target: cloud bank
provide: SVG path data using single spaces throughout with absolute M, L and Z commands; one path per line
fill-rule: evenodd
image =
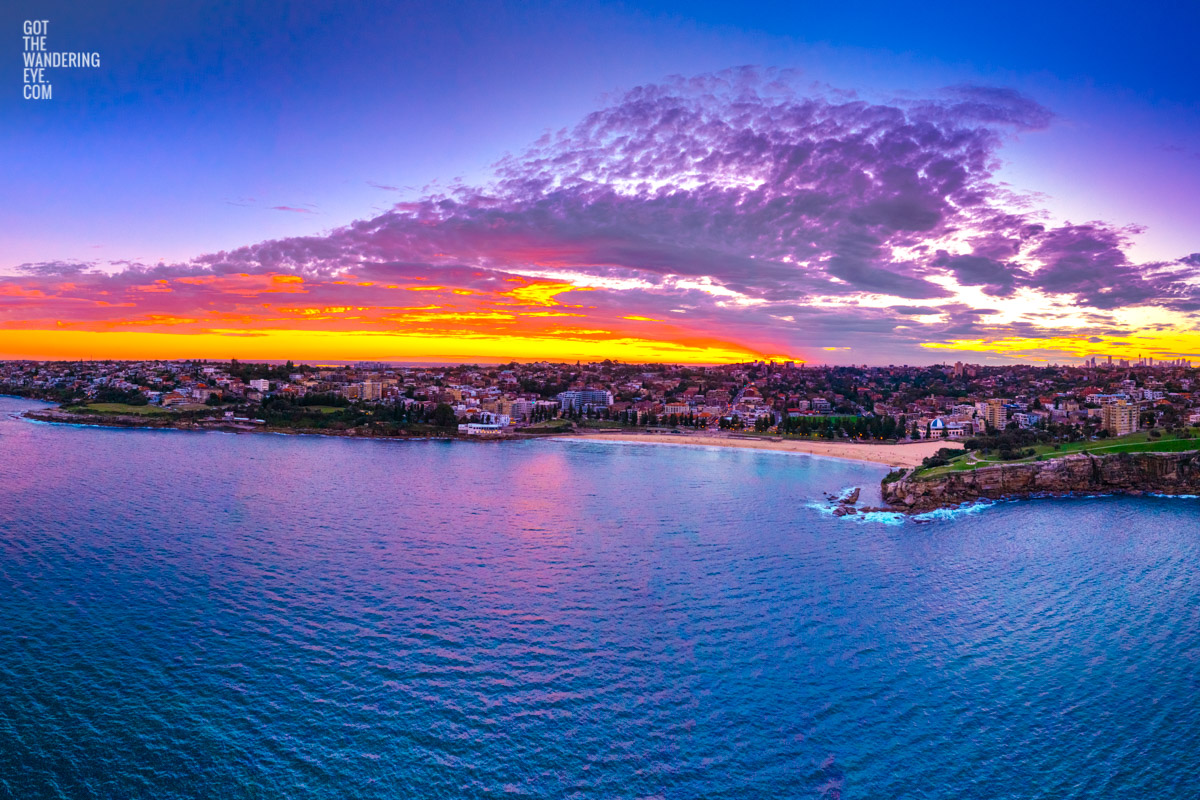
M 939 356 L 927 348 L 1075 354 L 1129 333 L 1130 319 L 1152 321 L 1162 340 L 1191 337 L 1200 300 L 1200 253 L 1169 263 L 1133 263 L 1127 253 L 1138 228 L 1098 222 L 1052 224 L 1046 209 L 996 180 L 1003 142 L 1053 125 L 1053 113 L 1010 89 L 961 85 L 919 100 L 868 102 L 837 92 L 799 91 L 780 73 L 747 68 L 635 88 L 565 130 L 546 134 L 525 152 L 502 159 L 488 185 L 456 187 L 399 203 L 387 212 L 319 235 L 262 242 L 176 264 L 126 264 L 117 269 L 58 262 L 22 265 L 18 275 L 0 278 L 0 330 L 242 335 L 305 331 L 386 336 L 398 357 L 418 357 L 420 343 L 441 337 L 460 340 L 465 358 L 489 338 L 505 342 L 514 357 L 535 358 L 552 343 L 575 342 L 580 353 L 682 360 L 722 360 L 767 354 L 822 361 L 832 347 L 852 362 L 929 361 Z

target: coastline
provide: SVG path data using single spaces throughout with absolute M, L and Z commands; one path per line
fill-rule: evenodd
M 1200 493 L 1200 449 L 1181 451 L 1098 454 L 1086 453 L 1072 454 L 1041 461 L 997 465 L 927 477 L 902 476 L 899 480 L 882 483 L 883 501 L 893 509 L 909 515 L 979 503 L 1053 497 L 1124 495 L 1135 496 L 1151 494 L 1161 496 L 1194 497 Z
M 995 465 L 928 478 L 903 476 L 898 480 L 881 482 L 883 507 L 858 507 L 856 498 L 834 498 L 835 516 L 858 515 L 884 511 L 917 518 L 935 512 L 962 510 L 1001 501 L 1053 497 L 1127 495 L 1194 497 L 1200 494 L 1200 450 L 1163 453 L 1130 453 L 1073 455 L 1036 462 Z M 152 422 L 144 418 L 124 416 L 106 417 L 72 414 L 50 404 L 46 407 L 15 412 L 13 416 L 45 424 L 135 430 L 163 430 L 335 437 L 387 441 L 527 441 L 539 439 L 626 444 L 716 447 L 806 455 L 900 468 L 919 467 L 923 459 L 946 447 L 961 447 L 960 443 L 940 440 L 895 444 L 757 437 L 712 433 L 682 434 L 623 431 L 506 436 L 493 438 L 469 437 L 448 431 L 395 435 L 382 435 L 355 430 L 314 430 L 242 425 L 213 420 L 206 424 L 180 425 L 177 420 Z M 16 399 L 45 403 L 35 398 L 7 396 Z
M 885 465 L 894 468 L 919 466 L 926 457 L 932 455 L 940 448 L 962 446 L 958 443 L 939 440 L 894 445 L 799 439 L 741 438 L 708 434 L 682 434 L 597 433 L 562 435 L 553 438 L 575 441 L 602 441 L 646 444 L 708 446 L 749 449 L 804 454 Z
M 162 420 L 160 424 L 154 424 L 147 419 L 122 416 L 83 415 L 60 411 L 58 406 L 45 409 L 27 410 L 17 414 L 20 418 L 43 424 L 128 430 L 173 431 L 198 433 L 213 432 L 236 434 L 260 434 L 333 437 L 390 441 L 445 440 L 450 441 L 469 440 L 455 432 L 427 432 L 389 436 L 359 432 L 354 430 L 303 429 L 232 423 L 221 420 L 200 421 L 194 424 L 180 424 L 174 420 Z M 499 441 L 495 439 L 472 438 L 479 441 Z
M 181 425 L 172 420 L 162 420 L 158 425 L 146 419 L 126 417 L 102 417 L 72 414 L 53 407 L 26 411 L 20 416 L 42 423 L 125 429 L 204 431 L 290 435 L 309 435 L 399 441 L 436 439 L 456 441 L 487 441 L 491 442 L 545 440 L 600 441 L 646 444 L 709 446 L 802 454 L 883 465 L 894 468 L 919 466 L 924 458 L 944 447 L 954 447 L 958 442 L 928 441 L 892 445 L 816 440 L 741 437 L 715 434 L 650 434 L 627 432 L 603 433 L 525 434 L 495 438 L 464 437 L 454 432 L 435 433 L 431 432 L 396 436 L 383 436 L 351 430 L 342 431 L 282 428 L 233 424 L 215 420 L 207 424 Z

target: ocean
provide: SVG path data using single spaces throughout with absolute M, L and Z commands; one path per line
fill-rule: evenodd
M 1200 500 L 1146 497 L 1016 501 L 917 522 L 882 515 L 868 520 L 833 517 L 823 495 L 853 486 L 876 487 L 885 467 L 761 451 L 555 441 L 485 443 L 369 441 L 316 437 L 126 430 L 40 424 L 13 417 L 33 402 L 0 397 L 0 796 L 23 798 L 954 798 L 1182 798 L 1200 793 Z

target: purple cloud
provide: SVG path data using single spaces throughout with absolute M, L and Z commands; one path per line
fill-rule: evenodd
M 81 262 L 51 261 L 50 262 L 28 263 L 21 264 L 16 267 L 17 272 L 24 275 L 52 278 L 74 277 L 84 274 L 94 267 L 94 263 Z
M 1152 304 L 1188 311 L 1200 303 L 1196 281 L 1200 252 L 1170 264 L 1135 264 L 1127 256 L 1133 230 L 1102 223 L 1050 225 L 1031 199 L 1015 196 L 995 180 L 998 148 L 1008 137 L 1051 125 L 1053 113 L 1010 88 L 955 86 L 935 98 L 903 103 L 870 103 L 842 93 L 803 97 L 777 75 L 744 68 L 634 89 L 566 130 L 540 138 L 527 152 L 502 159 L 491 184 L 433 193 L 323 235 L 274 240 L 200 257 L 187 265 L 129 270 L 136 281 L 176 275 L 283 272 L 326 278 L 346 273 L 376 281 L 428 280 L 465 289 L 495 291 L 515 275 L 561 276 L 619 288 L 588 297 L 595 308 L 658 319 L 684 310 L 690 325 L 798 349 L 831 338 L 900 351 L 932 336 L 965 337 L 996 329 L 985 321 L 992 312 L 951 301 L 960 287 L 977 287 L 998 301 L 1021 292 L 1068 298 L 1095 311 L 1099 328 L 1115 308 Z M 1009 323 L 1009 333 L 1037 338 L 1057 332 L 1052 321 Z M 888 308 L 862 299 L 878 295 L 921 303 Z M 910 316 L 942 314 L 941 322 L 917 327 Z M 276 206 L 275 210 L 312 214 L 309 208 Z
M 1019 271 L 1009 265 L 982 255 L 951 255 L 941 249 L 931 263 L 949 271 L 960 284 L 967 286 L 983 286 L 986 294 L 999 297 L 1006 297 L 1012 295 L 1016 288 Z
M 544 137 L 525 153 L 500 161 L 494 184 L 427 197 L 323 236 L 269 242 L 203 259 L 214 269 L 287 268 L 322 272 L 375 262 L 406 262 L 441 270 L 450 265 L 523 272 L 531 270 L 639 279 L 659 287 L 660 305 L 677 305 L 679 292 L 666 285 L 681 279 L 704 280 L 756 302 L 806 304 L 813 297 L 876 294 L 920 301 L 950 297 L 941 277 L 1005 298 L 1022 288 L 1075 298 L 1078 303 L 1106 311 L 1130 304 L 1192 304 L 1196 293 L 1178 274 L 1130 263 L 1125 253 L 1131 231 L 1099 223 L 1049 227 L 993 181 L 997 149 L 1007 136 L 1049 125 L 1054 114 L 1010 88 L 954 86 L 941 99 L 883 106 L 841 96 L 805 98 L 749 69 L 635 88 L 611 105 L 586 116 L 575 128 Z M 938 245 L 966 233 L 969 252 Z

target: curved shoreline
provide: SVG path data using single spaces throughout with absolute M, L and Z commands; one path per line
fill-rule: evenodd
M 708 434 L 655 434 L 624 432 L 604 433 L 520 434 L 503 437 L 465 437 L 454 432 L 385 436 L 351 430 L 344 431 L 297 429 L 232 424 L 213 419 L 210 424 L 180 425 L 168 420 L 156 425 L 148 419 L 131 417 L 104 418 L 61 411 L 61 407 L 52 405 L 46 408 L 23 410 L 21 417 L 42 423 L 118 429 L 171 430 L 198 432 L 214 431 L 232 433 L 272 433 L 282 435 L 306 435 L 390 441 L 428 440 L 433 439 L 457 441 L 518 441 L 545 440 L 597 441 L 729 448 L 800 454 L 882 465 L 894 468 L 919 466 L 924 458 L 945 447 L 955 447 L 957 442 L 929 441 L 900 444 L 873 444 L 818 440 L 743 437 Z M 21 397 L 17 399 L 47 402 Z
M 803 454 L 884 465 L 894 468 L 919 466 L 925 458 L 946 447 L 954 447 L 960 443 L 937 440 L 894 445 L 799 439 L 761 439 L 699 434 L 596 433 L 563 435 L 554 438 L 576 441 L 600 441 L 632 443 L 636 444 L 710 446 Z
M 852 509 L 862 520 L 874 511 L 918 519 L 937 513 L 963 513 L 1000 502 L 1053 497 L 1146 496 L 1186 498 L 1200 497 L 1200 450 L 1165 453 L 1074 454 L 1041 462 L 995 465 L 929 478 L 905 478 L 880 485 L 884 506 Z M 959 443 L 940 441 L 887 444 L 690 434 L 616 432 L 547 434 L 493 438 L 465 437 L 454 432 L 399 435 L 380 435 L 355 431 L 306 430 L 230 424 L 214 419 L 210 425 L 179 425 L 163 419 L 163 424 L 147 424 L 149 420 L 132 417 L 100 418 L 60 411 L 58 407 L 33 397 L 4 396 L 46 405 L 14 411 L 14 417 L 41 424 L 133 430 L 168 430 L 185 432 L 250 433 L 295 436 L 321 436 L 382 441 L 527 441 L 540 439 L 578 442 L 730 448 L 837 459 L 891 467 L 914 467 L 941 448 Z

